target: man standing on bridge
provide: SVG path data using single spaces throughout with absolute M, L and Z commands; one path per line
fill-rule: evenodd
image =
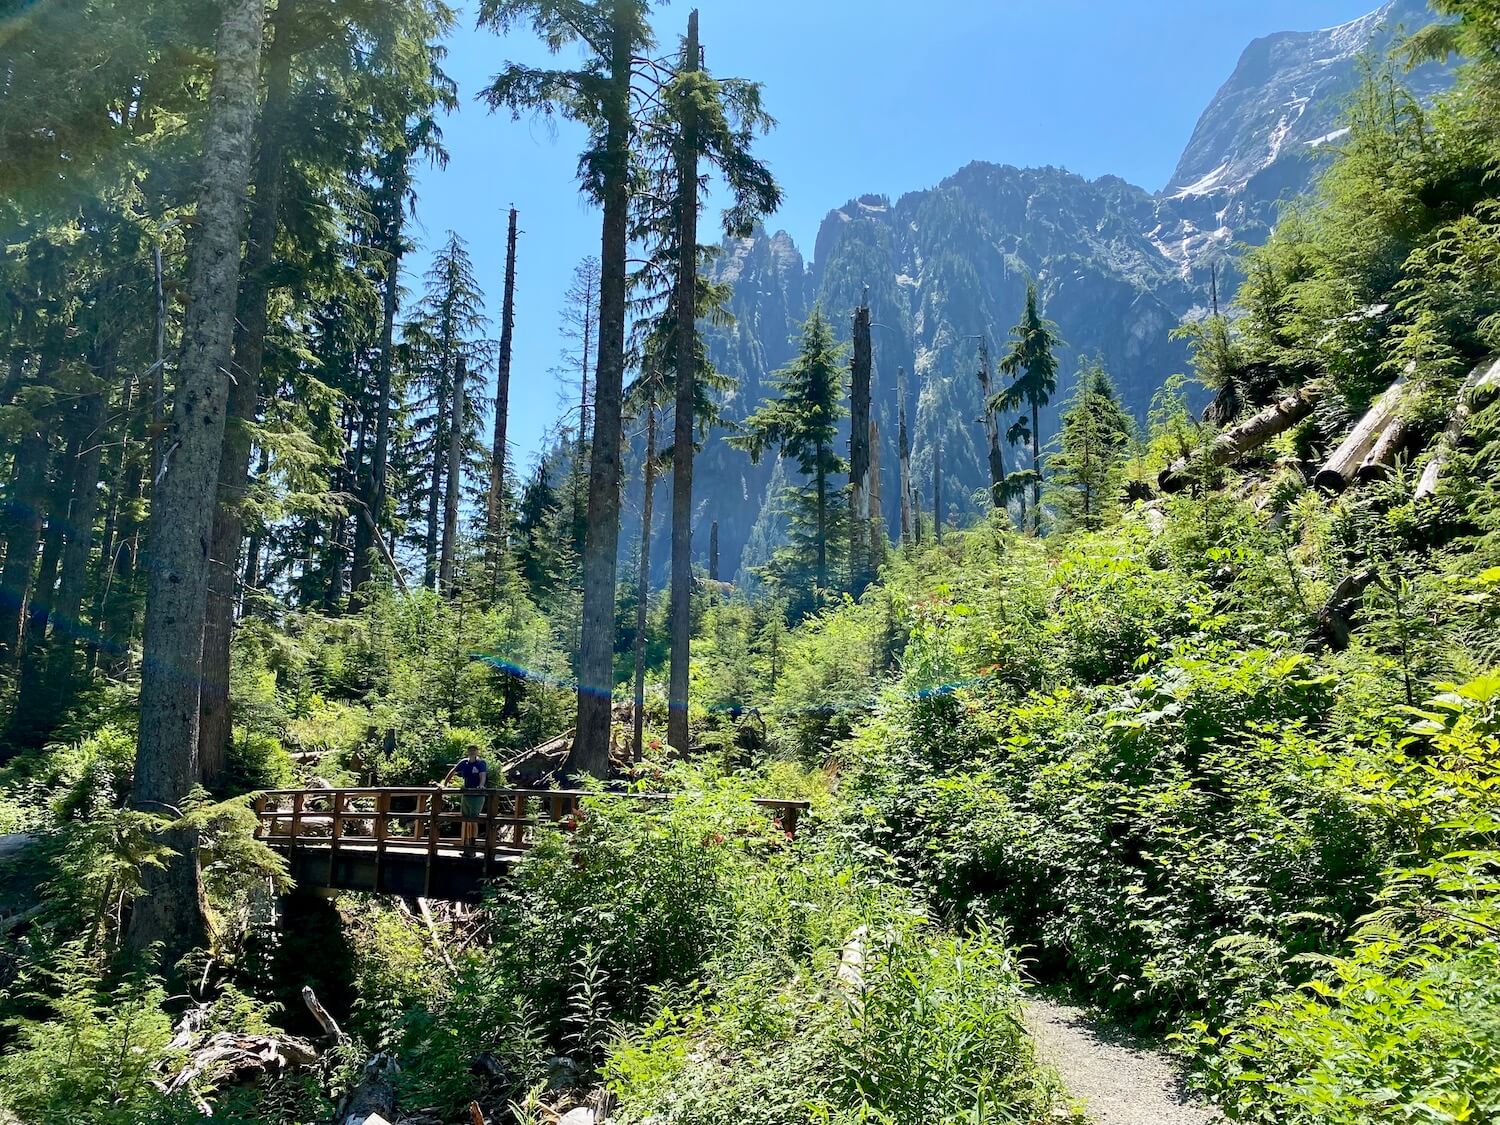
M 455 764 L 444 778 L 443 784 L 448 785 L 456 774 L 463 778 L 463 791 L 461 795 L 462 821 L 462 841 L 466 854 L 472 854 L 479 819 L 483 814 L 486 801 L 487 762 L 479 756 L 480 747 L 472 742 L 467 748 L 467 756 Z

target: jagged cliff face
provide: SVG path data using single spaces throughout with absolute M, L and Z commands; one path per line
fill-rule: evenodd
M 978 510 L 987 474 L 981 445 L 977 336 L 987 333 L 996 356 L 1022 307 L 1027 279 L 1034 278 L 1064 341 L 1058 403 L 1069 397 L 1080 357 L 1099 354 L 1114 377 L 1127 407 L 1142 419 L 1164 378 L 1187 367 L 1186 346 L 1170 339 L 1171 328 L 1208 307 L 1210 268 L 1218 264 L 1225 301 L 1233 279 L 1232 244 L 1265 239 L 1281 202 L 1305 191 L 1338 139 L 1341 108 L 1360 80 L 1362 54 L 1387 51 L 1402 25 L 1412 31 L 1428 20 L 1424 0 L 1395 0 L 1365 18 L 1325 31 L 1273 35 L 1251 44 L 1200 120 L 1169 186 L 1156 195 L 1111 176 L 1091 181 L 1057 168 L 1024 169 L 975 162 L 932 188 L 891 200 L 864 196 L 830 212 L 818 233 L 810 265 L 784 232 L 727 244 L 714 270 L 733 285 L 733 327 L 707 330 L 712 359 L 740 382 L 725 411 L 731 421 L 744 417 L 767 392 L 767 376 L 793 356 L 792 336 L 817 302 L 847 340 L 854 308 L 867 288 L 875 326 L 873 414 L 880 425 L 886 525 L 897 527 L 896 422 L 899 373 L 904 371 L 912 426 L 913 476 L 930 508 L 934 454 L 941 443 L 944 505 L 952 519 L 966 519 Z M 716 434 L 698 461 L 696 547 L 706 552 L 709 523 L 719 522 L 722 571 L 726 578 L 764 561 L 781 538 L 782 520 L 774 505 L 776 465 L 751 466 Z M 1408 76 L 1416 94 L 1429 98 L 1450 80 L 1444 69 L 1430 65 Z M 1023 450 L 1006 447 L 1007 469 L 1027 461 Z M 1043 442 L 1055 431 L 1056 405 L 1043 418 Z
M 1378 10 L 1347 24 L 1312 32 L 1285 32 L 1258 39 L 1245 49 L 1235 70 L 1201 116 L 1168 186 L 1160 193 L 1154 243 L 1189 276 L 1201 275 L 1204 263 L 1222 257 L 1235 241 L 1259 243 L 1268 235 L 1280 203 L 1305 192 L 1347 131 L 1341 123 L 1344 107 L 1361 82 L 1368 61 L 1385 57 L 1402 35 L 1419 29 L 1433 18 L 1425 0 L 1392 0 Z M 1401 77 L 1417 98 L 1427 102 L 1452 81 L 1448 68 L 1429 63 Z

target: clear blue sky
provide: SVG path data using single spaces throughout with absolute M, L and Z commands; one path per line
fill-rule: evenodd
M 1252 38 L 1277 31 L 1325 27 L 1364 15 L 1377 0 L 880 0 L 698 0 L 708 66 L 718 75 L 759 79 L 778 127 L 759 147 L 784 187 L 785 205 L 766 225 L 788 230 L 808 257 L 819 224 L 827 211 L 862 193 L 899 194 L 927 187 L 974 159 L 1026 166 L 1052 163 L 1092 178 L 1113 173 L 1153 191 L 1165 185 L 1198 117 Z M 549 369 L 557 363 L 559 302 L 575 263 L 599 250 L 598 214 L 580 200 L 575 177 L 579 131 L 491 114 L 474 96 L 507 59 L 540 62 L 546 57 L 526 33 L 506 39 L 473 29 L 473 0 L 467 0 L 451 42 L 447 70 L 459 85 L 463 108 L 443 123 L 451 163 L 420 174 L 417 239 L 423 247 L 410 261 L 409 287 L 419 286 L 427 249 L 454 228 L 468 241 L 493 315 L 497 316 L 504 262 L 505 211 L 513 203 L 520 211 L 517 317 L 510 431 L 518 464 L 528 466 L 560 407 Z M 656 25 L 662 44 L 674 44 L 692 4 L 681 1 L 658 8 Z

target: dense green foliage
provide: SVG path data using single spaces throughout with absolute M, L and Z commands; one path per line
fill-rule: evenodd
M 484 942 L 461 953 L 453 974 L 438 972 L 419 944 L 393 942 L 388 922 L 362 925 L 369 951 L 360 983 L 362 1018 L 374 1023 L 407 1063 L 402 1085 L 424 1104 L 437 1099 L 458 1108 L 476 1095 L 520 1101 L 558 1074 L 603 1081 L 619 1097 L 619 1119 L 714 1123 L 728 1114 L 760 1122 L 890 1120 L 908 1122 L 1042 1120 L 1055 1097 L 1037 1069 L 1017 1020 L 1018 978 L 1010 955 L 996 935 L 950 936 L 922 918 L 905 895 L 843 861 L 829 838 L 790 845 L 747 800 L 759 783 L 795 783 L 794 773 L 776 775 L 731 781 L 684 773 L 674 779 L 686 790 L 709 786 L 648 815 L 607 797 L 594 803 L 571 841 L 554 836 L 532 852 L 476 920 Z M 468 1060 L 485 1051 L 499 1063 L 486 1084 L 468 1074 Z
M 1021 534 L 1003 507 L 966 529 L 902 546 L 858 598 L 840 594 L 843 357 L 820 311 L 736 441 L 751 454 L 783 456 L 790 532 L 752 593 L 705 581 L 691 592 L 690 762 L 662 747 L 665 616 L 644 583 L 622 583 L 604 653 L 619 669 L 644 628 L 646 758 L 534 844 L 477 908 L 291 894 L 285 862 L 257 838 L 248 794 L 280 786 L 433 784 L 468 744 L 501 761 L 573 724 L 583 629 L 581 554 L 599 547 L 585 503 L 589 361 L 580 357 L 579 423 L 502 504 L 508 530 L 479 563 L 467 513 L 485 474 L 482 299 L 461 240 L 450 234 L 417 305 L 403 313 L 396 282 L 413 160 L 439 152 L 431 113 L 453 96 L 439 69 L 443 4 L 278 4 L 272 45 L 306 134 L 287 142 L 264 382 L 240 421 L 259 469 L 234 509 L 246 521 L 229 684 L 233 724 L 225 768 L 173 805 L 128 806 L 136 763 L 141 542 L 177 316 L 154 293 L 183 264 L 192 150 L 202 134 L 210 31 L 188 4 L 152 3 L 149 35 L 113 0 L 77 0 L 88 33 L 70 45 L 54 8 L 38 7 L 1 116 L 7 371 L 0 378 L 5 510 L 0 586 L 0 668 L 8 726 L 0 770 L 0 833 L 27 833 L 0 864 L 0 1119 L 89 1123 L 325 1120 L 375 1051 L 395 1059 L 398 1104 L 449 1120 L 544 1121 L 574 1103 L 609 1101 L 621 1123 L 1036 1123 L 1073 1112 L 1023 1030 L 1023 970 L 1187 1055 L 1196 1085 L 1239 1121 L 1293 1125 L 1500 1119 L 1500 404 L 1477 378 L 1500 345 L 1500 71 L 1494 0 L 1437 0 L 1450 19 L 1410 41 L 1414 60 L 1458 49 L 1468 59 L 1455 92 L 1424 108 L 1375 67 L 1316 195 L 1293 206 L 1266 246 L 1248 254 L 1234 312 L 1185 329 L 1213 408 L 1194 419 L 1181 376 L 1165 379 L 1143 432 L 1123 411 L 1101 363 L 1084 370 L 1046 456 L 1039 412 L 1057 390 L 1059 342 L 1031 287 L 997 395 L 1033 460 L 1009 485 L 1032 485 Z M 591 40 L 579 71 L 508 67 L 488 93 L 496 106 L 551 108 L 592 130 L 580 174 L 595 195 L 619 194 L 619 128 L 653 133 L 632 181 L 670 194 L 671 114 L 616 119 L 651 40 L 644 3 L 572 6 L 496 0 L 479 13 L 495 29 L 532 25 L 549 48 Z M 175 966 L 131 955 L 127 934 L 172 839 L 200 871 L 207 946 Z M 732 152 L 766 123 L 754 84 L 700 82 L 692 70 L 673 95 L 696 105 L 737 198 L 757 214 L 774 201 L 763 167 Z M 214 1039 L 321 1036 L 298 1005 L 314 982 L 349 1034 L 258 1080 L 196 1064 Z M 1398 454 L 1330 495 L 1309 481 L 1376 396 L 1400 378 Z M 1198 457 L 1216 433 L 1292 389 L 1316 402 L 1310 414 L 1230 465 Z M 673 208 L 651 199 L 626 215 L 654 252 L 637 281 L 643 319 L 671 295 L 651 279 L 673 263 Z M 674 335 L 670 315 L 642 332 L 640 398 L 662 402 Z M 94 61 L 88 82 L 48 100 L 42 64 L 73 54 Z M 811 801 L 795 839 L 752 800 L 767 795 Z M 716 420 L 721 391 L 705 361 L 689 422 Z M 940 411 L 953 388 L 925 373 L 924 411 Z M 1152 487 L 1172 464 L 1192 487 L 1161 497 Z M 974 272 L 940 262 L 955 285 L 981 286 Z M 30 130 L 12 105 L 47 106 Z M 583 338 L 600 314 L 582 297 Z

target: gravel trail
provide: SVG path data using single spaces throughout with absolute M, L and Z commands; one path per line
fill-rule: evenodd
M 1084 1103 L 1085 1110 L 1094 1125 L 1222 1125 L 1224 1120 L 1213 1108 L 1191 1100 L 1183 1089 L 1179 1068 L 1163 1053 L 1138 1045 L 1123 1032 L 1097 1023 L 1080 1009 L 1033 997 L 1026 1002 L 1026 1019 L 1040 1059 L 1056 1069 L 1070 1094 Z

